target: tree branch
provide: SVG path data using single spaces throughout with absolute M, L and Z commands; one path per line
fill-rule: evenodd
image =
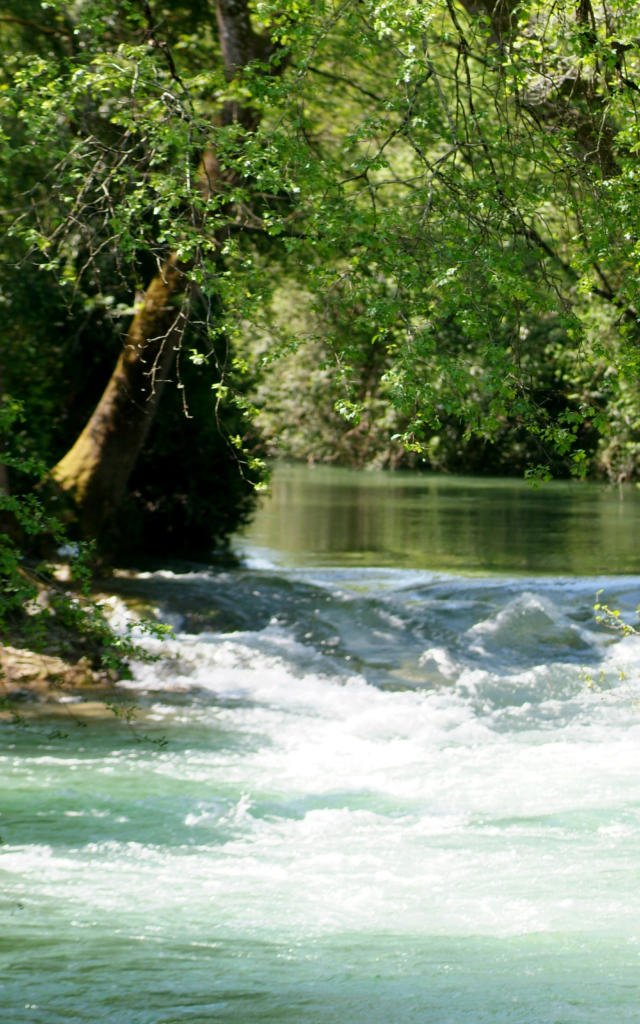
M 380 95 L 372 92 L 366 89 L 347 77 L 339 74 L 325 71 L 313 65 L 307 65 L 307 70 L 315 74 L 323 77 L 331 81 L 344 83 L 353 89 L 379 103 L 380 101 Z M 293 65 L 294 69 L 297 66 Z
M 63 36 L 71 39 L 71 33 L 62 29 L 48 27 L 30 20 L 10 15 L 0 15 L 0 22 L 14 23 L 26 28 L 31 29 L 39 33 L 52 36 Z

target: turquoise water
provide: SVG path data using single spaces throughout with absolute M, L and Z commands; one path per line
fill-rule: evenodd
M 133 730 L 115 720 L 58 719 L 24 727 L 1 725 L 0 965 L 2 1018 L 14 1024 L 174 1024 L 211 1022 L 317 1024 L 512 1022 L 555 1024 L 638 1021 L 640 1015 L 637 979 L 640 962 L 640 640 L 605 631 L 591 609 L 598 589 L 631 620 L 640 596 L 631 499 L 620 514 L 617 493 L 584 490 L 554 502 L 556 520 L 586 523 L 586 531 L 544 548 L 546 509 L 529 511 L 527 531 L 509 530 L 492 546 L 485 539 L 502 484 L 451 481 L 439 503 L 430 480 L 407 487 L 404 478 L 311 472 L 284 470 L 254 525 L 237 543 L 245 564 L 222 571 L 201 566 L 121 576 L 112 614 L 121 622 L 129 596 L 141 597 L 177 628 L 157 663 L 135 665 L 130 690 L 140 709 Z M 459 551 L 434 540 L 445 506 L 472 490 L 475 513 L 458 523 Z M 553 574 L 547 558 L 579 560 L 586 572 Z M 515 502 L 531 503 L 531 492 L 504 484 Z M 323 501 L 341 530 L 324 531 Z M 618 517 L 617 537 L 605 541 L 610 517 Z M 456 571 L 464 554 L 472 573 Z M 430 525 L 419 523 L 422 502 Z

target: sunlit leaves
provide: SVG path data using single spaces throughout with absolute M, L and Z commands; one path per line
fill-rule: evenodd
M 635 312 L 640 304 L 640 260 L 637 152 L 640 148 L 638 106 L 640 14 L 630 1 L 596 5 L 588 32 L 571 3 L 528 2 L 500 42 L 486 4 L 384 0 L 260 0 L 251 7 L 254 30 L 267 34 L 272 47 L 229 83 L 223 75 L 212 5 L 157 5 L 156 16 L 173 51 L 174 70 L 155 41 L 139 4 L 106 2 L 47 6 L 49 42 L 8 60 L 0 84 L 6 158 L 0 158 L 0 181 L 20 184 L 6 227 L 72 290 L 91 273 L 105 282 L 93 291 L 111 295 L 113 272 L 132 284 L 167 251 L 177 252 L 216 318 L 215 330 L 240 346 L 270 319 L 270 298 L 284 280 L 295 280 L 310 297 L 308 336 L 326 331 L 327 360 L 340 367 L 340 408 L 350 417 L 372 339 L 384 339 L 385 359 L 376 363 L 377 386 L 397 402 L 410 446 L 428 445 L 443 422 L 456 423 L 460 433 L 491 439 L 515 424 L 564 459 L 574 446 L 577 467 L 584 463 L 581 435 L 604 427 L 592 397 L 627 421 L 637 367 Z M 217 164 L 215 189 L 202 179 L 203 154 Z M 234 104 L 255 113 L 253 123 L 220 115 Z M 615 383 L 600 381 L 607 360 L 616 366 Z M 328 325 L 325 310 L 341 308 Z M 119 316 L 134 304 L 118 302 Z

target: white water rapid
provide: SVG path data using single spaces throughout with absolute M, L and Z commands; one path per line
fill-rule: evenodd
M 3 984 L 7 1024 L 273 1022 L 581 1022 L 638 1021 L 637 975 L 640 964 L 639 640 L 602 632 L 589 611 L 602 580 L 474 579 L 402 571 L 245 569 L 226 573 L 146 574 L 134 584 L 178 625 L 159 663 L 137 665 L 131 686 L 143 712 L 134 736 L 118 721 L 68 730 L 67 738 L 15 730 L 0 759 L 6 782 L 2 824 Z M 607 580 L 616 603 L 629 607 L 637 579 Z M 239 622 L 216 632 L 206 619 L 230 617 L 234 606 Z M 166 736 L 167 747 L 139 741 Z
M 638 576 L 471 576 L 418 569 L 306 565 L 286 568 L 249 548 L 244 567 L 150 572 L 120 579 L 116 613 L 135 596 L 176 627 L 174 640 L 141 639 L 161 661 L 135 664 L 129 692 L 139 708 L 133 731 L 117 719 L 1 727 L 0 1020 L 9 1024 L 611 1024 L 640 1021 L 640 639 L 603 629 L 592 613 L 598 590 L 632 622 L 640 585 Z

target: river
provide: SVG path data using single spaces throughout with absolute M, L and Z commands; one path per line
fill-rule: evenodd
M 640 638 L 603 629 L 592 612 L 598 591 L 631 622 L 640 597 L 639 492 L 557 483 L 533 492 L 525 483 L 280 467 L 256 520 L 237 542 L 238 568 L 174 567 L 120 576 L 112 606 L 116 621 L 133 599 L 152 605 L 177 631 L 164 645 L 152 638 L 141 639 L 161 660 L 135 664 L 129 691 L 140 709 L 133 727 L 111 718 L 1 725 L 0 1018 L 8 1024 L 486 1024 L 622 1024 L 640 1019 Z

